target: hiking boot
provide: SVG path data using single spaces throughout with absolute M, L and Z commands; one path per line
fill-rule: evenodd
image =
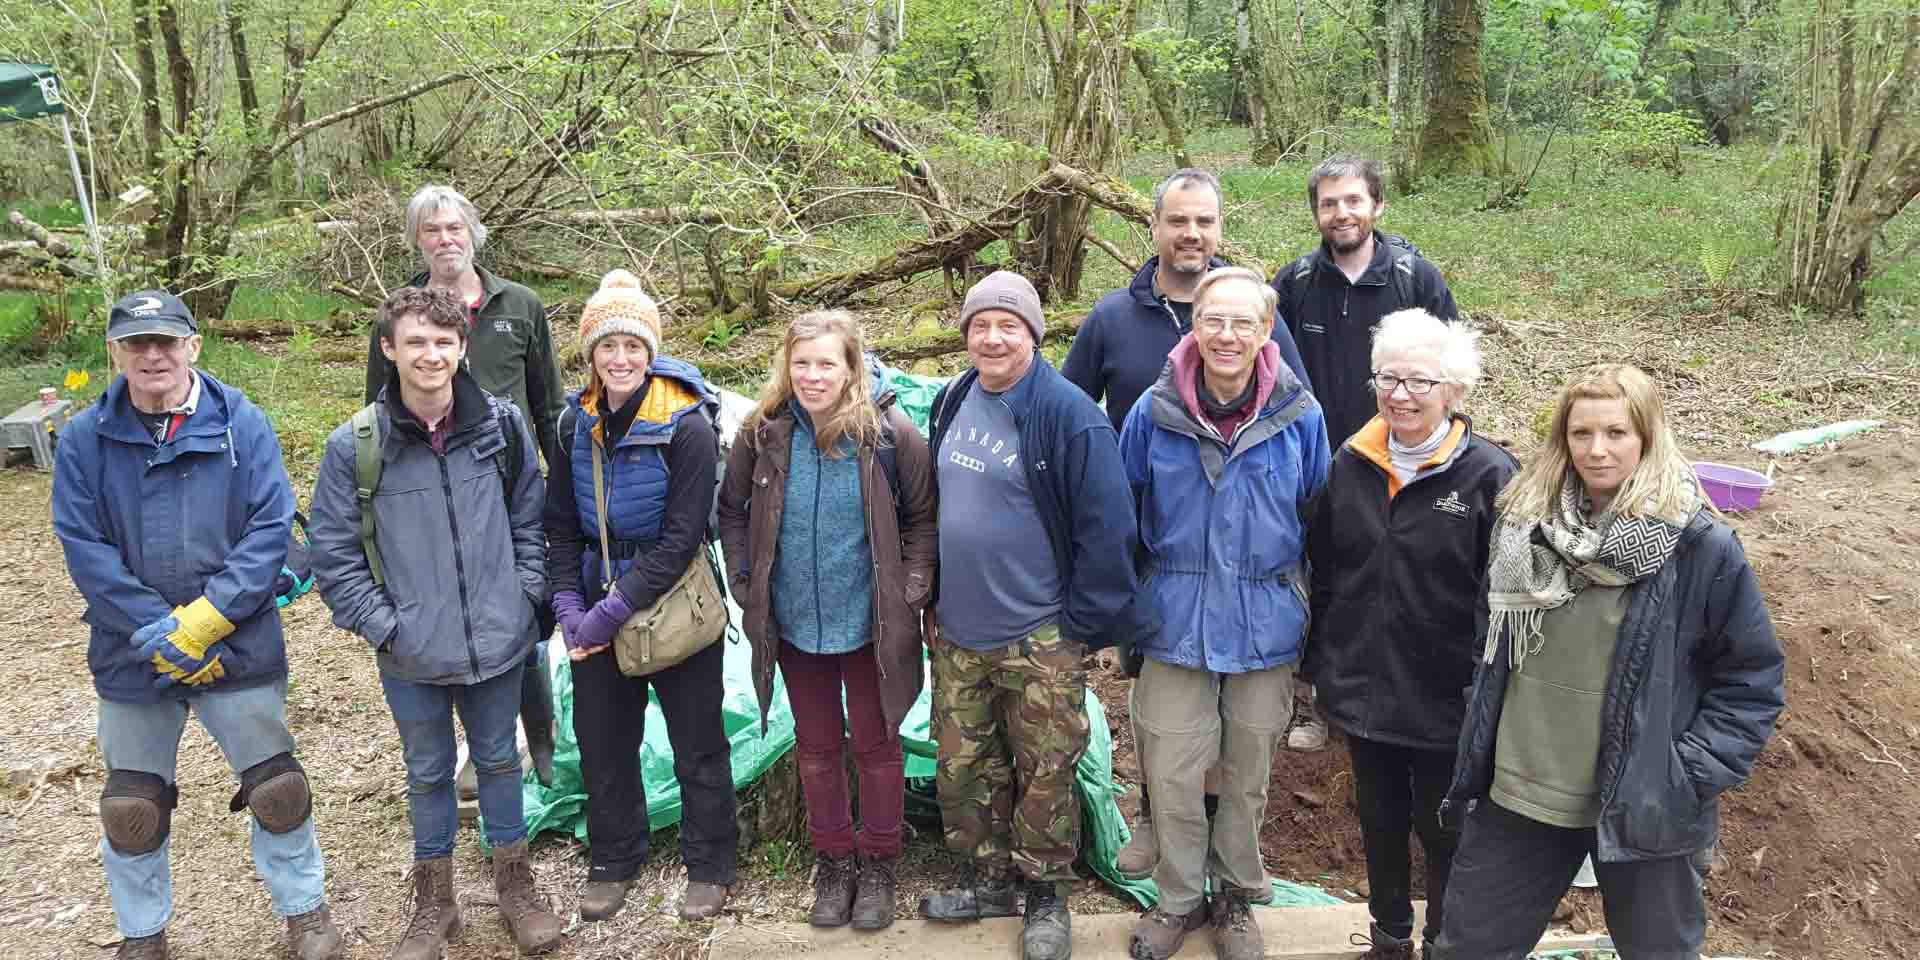
M 553 783 L 553 757 L 555 748 L 553 703 L 546 661 L 542 659 L 538 665 L 525 670 L 522 688 L 521 718 L 527 741 L 528 752 L 537 779 L 542 786 L 551 787 Z
M 1065 895 L 1054 881 L 1030 881 L 1027 887 L 1022 938 L 1022 960 L 1068 960 L 1072 953 L 1071 917 Z
M 835 857 L 823 854 L 817 857 L 814 878 L 815 899 L 807 921 L 814 927 L 829 928 L 843 926 L 849 922 L 856 895 L 855 884 L 856 863 L 851 855 Z
M 852 914 L 852 926 L 859 930 L 879 930 L 889 927 L 895 919 L 895 906 L 897 857 L 883 858 L 862 858 L 858 875 L 856 893 Z
M 559 944 L 564 923 L 551 910 L 545 898 L 538 892 L 528 856 L 528 843 L 523 839 L 514 843 L 494 847 L 492 859 L 498 908 L 512 933 L 516 946 L 522 955 L 548 952 Z
M 319 907 L 306 913 L 286 919 L 291 951 L 298 960 L 329 960 L 339 952 L 342 940 L 340 931 L 331 918 L 329 906 L 323 902 Z
M 1133 927 L 1129 937 L 1128 954 L 1134 960 L 1167 960 L 1179 951 L 1188 933 L 1204 925 L 1208 919 L 1204 901 L 1185 915 L 1172 914 L 1156 907 L 1143 914 Z
M 1376 924 L 1371 924 L 1367 935 L 1353 934 L 1350 938 L 1350 943 L 1355 946 L 1364 946 L 1369 948 L 1359 960 L 1413 960 L 1413 942 L 1411 938 L 1397 938 L 1386 932 Z
M 116 953 L 116 960 L 168 960 L 169 955 L 165 929 L 148 936 L 123 939 Z
M 439 960 L 447 941 L 460 933 L 462 921 L 455 899 L 451 858 L 438 858 L 416 861 L 411 871 L 412 885 L 413 914 L 409 924 L 391 956 L 391 960 Z
M 683 921 L 708 920 L 720 915 L 731 893 L 731 886 L 712 883 L 688 881 L 679 915 Z
M 1326 747 L 1329 739 L 1328 728 L 1324 720 L 1318 715 L 1312 698 L 1305 696 L 1295 696 L 1292 721 L 1286 739 L 1286 747 L 1293 752 L 1318 752 Z
M 1209 904 L 1213 938 L 1217 960 L 1263 960 L 1265 953 L 1262 933 L 1252 915 L 1248 891 L 1232 887 L 1228 887 L 1212 898 Z
M 592 922 L 609 919 L 621 911 L 632 880 L 618 881 L 589 881 L 583 887 L 579 897 L 578 908 L 582 920 Z
M 983 918 L 1015 916 L 1017 898 L 1009 865 L 991 869 L 972 863 L 964 872 L 959 886 L 923 895 L 919 902 L 919 912 L 927 919 L 946 921 L 975 921 Z

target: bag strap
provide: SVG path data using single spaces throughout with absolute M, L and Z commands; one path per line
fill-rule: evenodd
M 594 489 L 598 534 L 600 542 L 604 582 L 610 590 L 613 580 L 610 561 L 610 550 L 606 518 L 606 502 L 602 463 L 602 451 L 599 442 L 590 438 L 592 446 L 592 462 L 594 478 Z
M 381 459 L 382 441 L 379 403 L 371 403 L 357 411 L 351 419 L 355 443 L 356 499 L 359 510 L 359 535 L 373 581 L 377 585 L 384 585 L 383 565 L 376 542 L 373 498 L 378 486 L 382 465 Z

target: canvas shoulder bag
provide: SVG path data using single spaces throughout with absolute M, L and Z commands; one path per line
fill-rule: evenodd
M 724 636 L 728 622 L 728 610 L 703 544 L 682 576 L 649 607 L 634 613 L 618 630 L 612 642 L 619 670 L 626 676 L 646 676 L 679 664 Z M 606 499 L 601 445 L 595 440 L 592 447 L 596 514 L 605 588 L 614 589 L 606 517 Z

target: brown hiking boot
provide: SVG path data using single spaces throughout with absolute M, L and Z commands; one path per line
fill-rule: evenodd
M 391 956 L 391 960 L 440 960 L 446 942 L 460 933 L 462 921 L 454 895 L 452 860 L 447 857 L 415 862 L 411 872 L 412 884 L 413 915 L 409 924 Z
M 1129 880 L 1143 880 L 1151 878 L 1159 859 L 1156 837 L 1150 817 L 1144 811 L 1129 840 L 1116 855 L 1115 868 L 1122 877 Z
M 680 911 L 680 918 L 684 921 L 708 920 L 719 915 L 731 894 L 731 886 L 712 883 L 688 881 Z
M 562 922 L 550 909 L 544 897 L 539 894 L 528 858 L 528 843 L 523 839 L 512 844 L 494 847 L 493 855 L 494 878 L 499 910 L 511 930 L 517 947 L 522 954 L 544 953 L 557 946 L 561 938 Z
M 341 945 L 341 933 L 331 917 L 329 907 L 323 902 L 319 907 L 306 913 L 286 919 L 290 948 L 297 960 L 330 960 L 339 953 Z
M 814 927 L 830 928 L 844 926 L 849 922 L 856 894 L 855 883 L 855 861 L 851 855 L 836 857 L 823 854 L 817 857 L 814 878 L 815 899 L 807 921 Z
M 123 939 L 116 953 L 116 960 L 168 960 L 169 955 L 165 930 L 148 936 Z
M 1157 907 L 1145 913 L 1132 929 L 1129 936 L 1128 955 L 1135 960 L 1167 960 L 1179 951 L 1188 933 L 1203 926 L 1207 919 L 1206 904 L 1202 902 L 1186 915 L 1171 914 Z
M 879 930 L 889 927 L 895 919 L 896 907 L 895 903 L 898 857 L 879 859 L 863 859 L 858 873 L 856 894 L 852 914 L 852 927 L 861 930 Z
M 1265 953 L 1262 932 L 1252 915 L 1248 891 L 1228 886 L 1224 891 L 1212 898 L 1209 904 L 1212 933 L 1217 960 L 1263 960 Z
M 1397 938 L 1386 932 L 1376 924 L 1370 924 L 1368 935 L 1354 934 L 1350 936 L 1350 945 L 1368 947 L 1367 952 L 1362 955 L 1360 960 L 1412 960 L 1414 953 L 1414 945 L 1411 938 Z
M 582 920 L 590 922 L 608 920 L 620 911 L 633 881 L 589 881 L 583 887 L 579 897 L 578 909 Z

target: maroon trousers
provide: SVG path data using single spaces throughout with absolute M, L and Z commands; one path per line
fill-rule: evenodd
M 885 722 L 880 702 L 877 665 L 871 644 L 844 654 L 811 654 L 782 641 L 778 659 L 795 722 L 797 762 L 806 804 L 812 844 L 818 855 L 836 857 L 858 854 L 871 860 L 897 857 L 901 851 L 904 804 L 904 762 L 898 732 Z M 844 761 L 849 725 L 857 775 L 862 828 L 856 840 Z M 843 723 L 842 687 L 846 691 Z

